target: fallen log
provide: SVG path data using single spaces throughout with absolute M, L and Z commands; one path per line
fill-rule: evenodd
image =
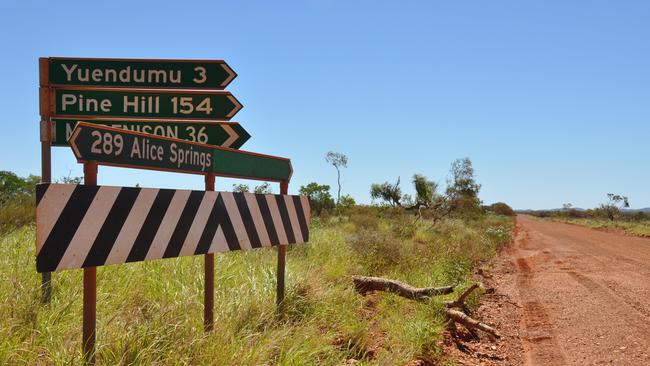
M 432 296 L 448 294 L 453 292 L 454 286 L 418 288 L 409 285 L 398 281 L 379 277 L 357 276 L 352 276 L 353 282 L 356 291 L 362 295 L 374 291 L 384 291 L 393 293 L 403 297 L 415 300 L 429 300 Z M 474 284 L 469 287 L 454 301 L 449 301 L 445 303 L 445 313 L 449 322 L 449 326 L 452 331 L 452 336 L 455 332 L 455 323 L 460 323 L 465 327 L 474 335 L 474 329 L 481 330 L 496 338 L 500 338 L 499 333 L 493 328 L 472 318 L 468 315 L 469 310 L 465 303 L 466 300 L 473 291 L 482 286 L 479 284 Z M 453 309 L 458 307 L 461 311 Z
M 454 286 L 433 287 L 421 288 L 414 287 L 399 281 L 377 277 L 357 276 L 353 276 L 353 281 L 356 291 L 362 295 L 374 291 L 384 291 L 391 292 L 403 297 L 416 300 L 426 300 L 434 296 L 448 294 L 453 292 Z

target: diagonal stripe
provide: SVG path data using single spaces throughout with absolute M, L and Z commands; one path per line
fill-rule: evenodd
M 303 242 L 309 242 L 309 232 L 308 219 L 305 215 L 305 209 L 303 206 L 305 200 L 302 199 L 302 196 L 292 196 L 294 203 L 294 207 L 295 207 L 300 229 Z
M 120 187 L 101 187 L 98 191 L 73 237 L 56 270 L 80 268 L 89 252 L 91 248 L 91 244 L 95 241 L 97 235 L 104 223 L 120 191 Z
M 139 233 L 127 258 L 126 262 L 132 262 L 144 260 L 149 249 L 164 217 L 174 195 L 175 190 L 167 189 L 160 189 L 155 199 Z
M 194 254 L 202 254 L 207 253 L 212 243 L 215 234 L 218 228 L 219 224 L 219 214 L 220 209 L 223 205 L 223 200 L 220 193 L 216 193 L 217 197 L 205 225 L 202 229 L 202 233 L 195 250 Z
M 36 222 L 37 221 L 36 239 L 37 244 L 36 253 L 38 254 L 57 221 L 76 186 L 71 184 L 50 184 L 37 206 Z
M 123 226 L 116 239 L 112 249 L 106 260 L 106 265 L 113 264 L 124 263 L 126 260 L 135 240 L 138 235 L 147 216 L 158 193 L 159 189 L 143 189 L 140 192 Z
M 179 221 L 180 215 L 181 215 L 189 197 L 191 191 L 187 190 L 177 190 L 173 192 L 173 197 L 164 217 L 154 238 L 147 254 L 144 260 L 158 259 L 162 258 L 165 251 L 170 241 L 170 239 Z
M 288 243 L 287 239 L 287 235 L 285 230 L 275 197 L 275 195 L 266 195 L 265 197 L 272 219 L 274 228 L 277 234 L 277 241 L 274 245 L 284 244 Z
M 300 196 L 300 200 L 302 201 L 302 206 L 304 214 L 304 218 L 307 224 L 308 223 L 310 222 L 311 214 L 311 209 L 309 199 L 307 196 Z
M 261 247 L 261 244 L 251 212 L 249 205 L 246 199 L 246 193 L 233 193 L 240 214 L 242 218 L 243 223 L 252 248 L 257 248 Z
M 282 196 L 278 196 L 283 198 L 287 209 L 291 225 L 292 231 L 294 235 L 296 243 L 303 243 L 302 233 L 299 224 L 298 219 L 294 205 L 293 196 L 287 195 Z
M 276 199 L 278 208 L 286 234 L 287 238 L 287 243 L 291 244 L 296 242 L 295 238 L 291 224 L 287 208 L 284 199 L 282 195 L 276 195 L 275 198 Z
M 277 232 L 275 229 L 275 227 L 270 209 L 268 204 L 267 195 L 256 195 L 256 200 L 259 206 L 261 215 L 262 215 L 265 226 L 266 231 L 269 236 L 269 245 L 279 245 L 279 240 Z
M 255 194 L 251 193 L 244 193 L 244 195 L 253 223 L 255 229 L 257 233 L 259 242 L 261 246 L 270 246 L 271 244 L 268 231 L 266 230 L 265 223 L 260 210 L 257 199 Z
M 92 202 L 95 195 L 100 187 L 95 186 L 75 185 L 74 190 L 71 195 L 60 214 L 37 256 L 37 271 L 41 272 L 54 271 L 57 267 L 78 227 Z M 41 204 L 45 203 L 42 200 Z
M 169 244 L 163 256 L 165 258 L 178 257 L 184 242 L 190 230 L 193 221 L 198 211 L 205 192 L 203 191 L 191 191 L 189 197 L 174 231 L 169 241 Z
M 128 216 L 140 192 L 140 188 L 129 188 L 122 188 L 113 205 L 84 262 L 82 267 L 91 267 L 104 265 Z
M 50 183 L 41 183 L 36 185 L 36 193 L 35 191 L 36 197 L 36 205 L 38 206 L 41 200 L 45 194 L 50 185 Z
M 247 250 L 252 249 L 251 242 L 248 236 L 247 231 L 234 198 L 234 193 L 228 192 L 221 193 L 223 198 L 225 206 L 227 210 L 227 215 L 230 219 L 238 239 L 237 246 L 243 250 Z M 227 243 L 230 245 L 232 243 Z
M 211 213 L 217 197 L 219 193 L 213 192 L 205 192 L 199 208 L 188 233 L 184 241 L 179 255 L 181 256 L 194 255 L 199 242 L 200 242 L 203 231 Z

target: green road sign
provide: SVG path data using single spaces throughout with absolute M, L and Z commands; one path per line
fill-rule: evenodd
M 250 137 L 246 130 L 237 122 L 203 122 L 166 120 L 162 121 L 147 121 L 112 119 L 93 119 L 86 122 L 139 132 L 153 134 L 160 136 L 202 143 L 210 145 L 239 149 Z M 53 132 L 52 146 L 69 146 L 68 141 L 78 121 L 77 119 L 65 119 L 53 118 Z
M 70 87 L 56 87 L 51 89 L 50 100 L 53 104 L 51 110 L 57 117 L 67 116 L 74 117 L 94 116 L 115 117 L 192 119 L 206 119 L 229 120 L 243 107 L 231 93 L 224 91 L 192 91 L 125 89 Z
M 69 141 L 74 154 L 80 162 L 95 161 L 101 165 L 201 174 L 214 173 L 220 176 L 271 181 L 285 181 L 290 179 L 292 172 L 291 164 L 289 159 L 197 143 L 136 132 L 83 122 L 79 122 L 73 131 Z
M 56 85 L 134 87 L 175 88 L 224 89 L 237 75 L 223 60 L 176 60 L 154 59 L 106 59 L 84 58 L 56 58 L 48 58 L 49 85 Z

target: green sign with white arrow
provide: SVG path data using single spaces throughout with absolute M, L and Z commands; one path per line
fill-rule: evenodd
M 271 181 L 285 181 L 290 179 L 292 172 L 290 159 L 191 142 L 82 122 L 78 122 L 69 140 L 70 145 L 79 162 L 94 161 L 101 165 L 201 174 L 214 173 L 220 176 Z
M 247 131 L 237 122 L 203 122 L 167 120 L 161 121 L 146 121 L 113 119 L 93 119 L 85 121 L 91 123 L 161 136 L 218 146 L 239 149 L 250 137 Z M 78 121 L 77 119 L 67 119 L 53 118 L 53 131 L 52 146 L 69 146 L 68 141 Z
M 54 103 L 51 109 L 54 115 L 58 117 L 90 117 L 94 116 L 107 117 L 151 118 L 202 119 L 230 120 L 242 107 L 241 103 L 228 91 L 200 91 L 125 89 L 70 87 L 53 87 L 50 92 L 50 103 Z
M 48 81 L 50 85 L 100 86 L 140 88 L 168 88 L 205 89 L 220 90 L 225 88 L 237 75 L 223 60 L 177 60 L 155 59 L 123 59 L 73 58 L 55 58 L 48 58 Z

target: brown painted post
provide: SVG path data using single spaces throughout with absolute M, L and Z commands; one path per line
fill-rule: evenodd
M 41 183 L 51 183 L 51 139 L 52 133 L 50 119 L 49 86 L 49 71 L 47 58 L 39 58 L 39 110 L 41 119 L 40 124 L 41 158 Z M 42 278 L 42 299 L 43 303 L 50 303 L 52 291 L 51 282 L 51 272 L 43 272 L 41 276 Z
M 96 267 L 84 268 L 83 285 L 83 328 L 82 351 L 85 364 L 95 365 L 95 347 L 96 325 Z M 96 161 L 89 161 L 84 164 L 84 184 L 89 185 L 97 185 L 97 172 L 98 166 Z
M 208 332 L 213 329 L 214 319 L 214 315 L 213 311 L 214 307 L 214 253 L 207 253 L 204 257 L 205 285 L 204 283 L 204 331 Z M 215 173 L 209 173 L 205 175 L 205 191 L 215 191 Z
M 283 310 L 283 305 L 285 294 L 285 264 L 287 245 L 279 245 L 278 248 L 277 278 L 277 286 L 276 290 L 277 294 L 276 302 L 278 307 L 278 311 L 282 314 L 284 309 Z M 288 194 L 288 181 L 282 181 L 280 184 L 280 194 Z

